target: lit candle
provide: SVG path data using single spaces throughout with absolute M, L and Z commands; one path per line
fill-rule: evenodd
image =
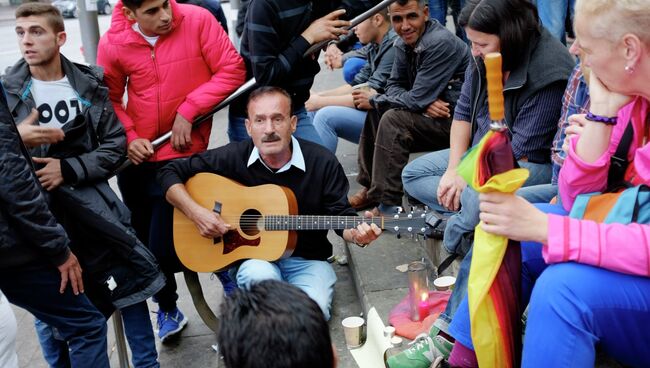
M 423 321 L 429 314 L 429 304 L 427 300 L 424 300 L 419 303 L 418 307 L 419 321 Z

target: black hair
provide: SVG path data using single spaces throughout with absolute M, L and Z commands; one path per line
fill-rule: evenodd
M 530 2 L 526 0 L 469 0 L 459 15 L 459 25 L 480 32 L 499 36 L 504 71 L 511 71 L 521 62 L 528 44 L 536 41 L 540 37 L 541 27 L 536 7 Z
M 128 8 L 132 11 L 134 12 L 141 7 L 145 0 L 122 0 L 123 5 Z
M 408 3 L 413 0 L 398 0 L 395 2 L 401 6 L 404 6 L 408 4 Z M 421 8 L 425 6 L 428 6 L 428 3 L 424 0 L 415 0 Z
M 295 367 L 330 368 L 334 367 L 334 357 L 328 325 L 319 306 L 301 290 L 289 283 L 273 280 L 266 280 L 252 285 L 249 291 L 239 289 L 225 300 L 221 308 L 221 322 L 217 337 L 218 343 L 226 365 L 230 368 L 291 368 Z

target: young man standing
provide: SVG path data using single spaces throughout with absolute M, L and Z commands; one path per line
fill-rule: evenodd
M 237 142 L 193 156 L 187 160 L 178 160 L 161 169 L 159 179 L 169 202 L 182 211 L 196 226 L 201 235 L 208 238 L 220 237 L 232 228 L 222 217 L 198 204 L 189 195 L 184 184 L 189 178 L 200 172 L 212 172 L 226 177 L 247 186 L 274 184 L 289 188 L 295 194 L 299 215 L 352 216 L 357 215 L 347 201 L 348 183 L 342 168 L 334 155 L 318 144 L 293 137 L 297 123 L 297 117 L 291 114 L 291 99 L 287 92 L 277 87 L 261 87 L 251 93 L 248 105 L 248 117 L 246 127 L 252 139 Z M 327 320 L 330 316 L 330 309 L 336 276 L 327 259 L 332 253 L 332 246 L 328 239 L 326 230 L 297 231 L 296 245 L 291 257 L 272 262 L 256 259 L 248 259 L 239 265 L 236 276 L 238 286 L 248 289 L 254 283 L 267 279 L 284 280 L 300 288 L 318 304 Z M 347 241 L 364 246 L 377 238 L 381 231 L 375 224 L 362 223 L 356 228 L 336 232 Z
M 70 236 L 72 247 L 86 271 L 84 275 L 90 299 L 108 317 L 115 307 L 122 311 L 126 335 L 131 346 L 134 367 L 158 367 L 155 340 L 145 300 L 163 287 L 164 279 L 153 256 L 134 236 L 128 220 L 128 210 L 109 186 L 107 180 L 124 155 L 126 140 L 124 130 L 114 114 L 100 68 L 72 63 L 59 52 L 66 40 L 63 18 L 55 7 L 41 3 L 26 3 L 16 9 L 16 32 L 23 57 L 3 76 L 12 115 L 24 121 L 17 127 L 38 168 L 36 175 L 44 189 L 49 192 L 49 208 Z M 37 320 L 37 330 L 45 358 L 51 366 L 69 365 L 68 345 L 53 341 L 52 327 Z
M 132 222 L 138 236 L 155 254 L 167 279 L 167 285 L 155 297 L 159 305 L 158 318 L 159 337 L 163 342 L 183 329 L 187 320 L 176 305 L 177 296 L 174 274 L 182 269 L 173 249 L 172 238 L 173 208 L 167 203 L 155 178 L 158 169 L 171 160 L 204 151 L 208 146 L 211 124 L 207 122 L 193 130 L 192 121 L 198 116 L 208 112 L 244 82 L 245 70 L 243 62 L 220 25 L 207 10 L 192 5 L 178 4 L 173 0 L 125 0 L 116 4 L 110 29 L 100 39 L 97 63 L 105 68 L 105 79 L 110 91 L 110 97 L 118 117 L 125 127 L 128 145 L 128 156 L 134 165 L 119 174 L 118 183 L 125 203 L 132 210 Z M 168 131 L 172 131 L 171 141 L 154 152 L 152 141 Z M 122 101 L 126 89 L 128 101 Z
M 36 317 L 56 327 L 69 344 L 71 367 L 110 368 L 107 354 L 106 323 L 102 315 L 85 296 L 81 275 L 82 271 L 75 255 L 70 251 L 68 238 L 64 230 L 56 221 L 49 210 L 29 160 L 27 152 L 22 143 L 6 101 L 4 89 L 0 83 L 0 202 L 0 236 L 2 240 L 0 251 L 0 289 L 10 302 L 27 310 Z

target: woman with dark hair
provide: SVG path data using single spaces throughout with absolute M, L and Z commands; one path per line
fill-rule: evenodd
M 448 252 L 466 255 L 458 274 L 456 286 L 446 309 L 436 322 L 425 343 L 412 347 L 428 352 L 429 347 L 435 345 L 431 338 L 436 336 L 440 330 L 446 333 L 452 317 L 466 292 L 466 285 L 471 257 L 471 235 L 479 221 L 478 196 L 456 172 L 456 168 L 465 152 L 488 132 L 491 121 L 488 110 L 483 56 L 491 52 L 500 52 L 503 56 L 503 74 L 505 113 L 505 121 L 512 143 L 514 155 L 520 167 L 528 168 L 530 175 L 524 186 L 550 183 L 552 173 L 550 149 L 560 116 L 563 93 L 575 62 L 565 47 L 541 26 L 534 6 L 528 0 L 470 0 L 461 12 L 459 22 L 464 27 L 471 45 L 475 62 L 467 68 L 461 94 L 454 112 L 450 140 L 450 149 L 430 153 L 415 160 L 405 167 L 402 174 L 405 191 L 429 207 L 450 217 L 435 229 L 439 233 L 444 232 L 443 244 Z M 548 194 L 529 190 L 530 199 L 538 202 L 549 201 Z M 395 363 L 390 368 L 409 366 Z M 401 357 L 413 356 L 410 352 Z

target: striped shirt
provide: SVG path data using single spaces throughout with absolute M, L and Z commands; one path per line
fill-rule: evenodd
M 513 152 L 516 159 L 527 158 L 529 162 L 540 163 L 550 163 L 550 149 L 559 115 L 559 110 L 564 86 L 558 83 L 553 83 L 534 94 L 523 103 L 517 114 L 514 122 L 505 122 L 510 129 Z M 470 99 L 472 86 L 472 74 L 476 69 L 476 65 L 470 64 L 466 71 L 465 80 L 461 90 L 461 94 L 454 112 L 454 120 L 471 122 L 471 103 Z M 489 130 L 491 120 L 489 116 L 487 99 L 483 99 L 483 103 L 477 107 L 476 120 L 477 130 L 471 145 L 476 145 Z M 509 95 L 518 93 L 518 88 L 509 89 L 505 88 L 503 98 L 508 99 Z

